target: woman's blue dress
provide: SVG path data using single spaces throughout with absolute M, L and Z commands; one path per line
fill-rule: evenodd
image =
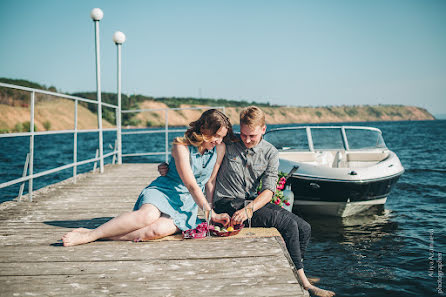
M 174 158 L 171 157 L 168 168 L 168 172 L 166 176 L 161 176 L 156 179 L 143 190 L 135 204 L 134 210 L 138 210 L 143 204 L 151 204 L 158 208 L 162 214 L 167 214 L 173 220 L 175 225 L 181 230 L 194 229 L 201 222 L 197 217 L 198 206 L 182 181 L 177 171 Z M 192 171 L 199 187 L 204 191 L 205 185 L 210 177 L 217 159 L 217 155 L 215 147 L 201 155 L 196 146 L 189 145 L 190 160 Z

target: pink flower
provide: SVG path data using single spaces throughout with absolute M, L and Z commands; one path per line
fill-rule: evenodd
M 281 177 L 279 181 L 282 182 L 286 182 L 286 178 L 285 177 Z
M 290 204 L 290 202 L 286 201 L 285 203 L 288 207 Z
M 280 190 L 284 189 L 284 185 L 277 185 L 277 189 Z
M 277 199 L 275 202 L 276 205 L 279 205 L 281 201 L 280 199 Z

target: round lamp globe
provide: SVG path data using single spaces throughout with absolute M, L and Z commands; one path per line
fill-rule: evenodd
M 99 8 L 94 8 L 91 12 L 90 14 L 91 18 L 95 21 L 100 21 L 103 17 L 103 11 Z
M 120 31 L 116 31 L 113 35 L 113 41 L 117 44 L 121 44 L 125 42 L 126 38 L 125 34 Z

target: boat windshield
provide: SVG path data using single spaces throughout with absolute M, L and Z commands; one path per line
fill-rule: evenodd
M 380 132 L 375 130 L 345 128 L 346 135 L 348 140 L 349 148 L 352 149 L 368 149 L 383 148 L 387 148 Z
M 353 150 L 386 148 L 385 144 L 380 131 L 378 129 L 361 127 L 320 127 L 312 126 L 308 127 L 285 128 L 281 128 L 269 131 L 265 134 L 264 138 L 279 150 L 284 151 L 300 151 L 323 150 L 341 150 L 348 149 Z M 345 132 L 345 140 L 343 136 L 343 129 Z M 309 135 L 306 134 L 308 130 Z
M 311 134 L 313 142 L 314 149 L 317 150 L 344 149 L 344 145 L 342 136 L 342 132 L 341 128 L 311 128 Z
M 285 129 L 273 130 L 269 132 L 264 135 L 265 140 L 266 140 L 275 146 L 278 150 L 297 151 L 309 151 L 308 139 L 305 128 L 295 128 L 293 129 Z

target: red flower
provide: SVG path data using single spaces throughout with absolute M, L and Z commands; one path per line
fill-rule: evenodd
M 285 198 L 283 195 L 283 190 L 285 189 L 285 185 L 287 181 L 286 174 L 282 172 L 279 172 L 279 175 L 276 186 L 276 191 L 272 198 L 270 202 L 279 206 L 284 207 L 284 205 L 290 205 L 290 204 Z M 261 182 L 257 189 L 259 195 L 262 185 L 261 187 Z

